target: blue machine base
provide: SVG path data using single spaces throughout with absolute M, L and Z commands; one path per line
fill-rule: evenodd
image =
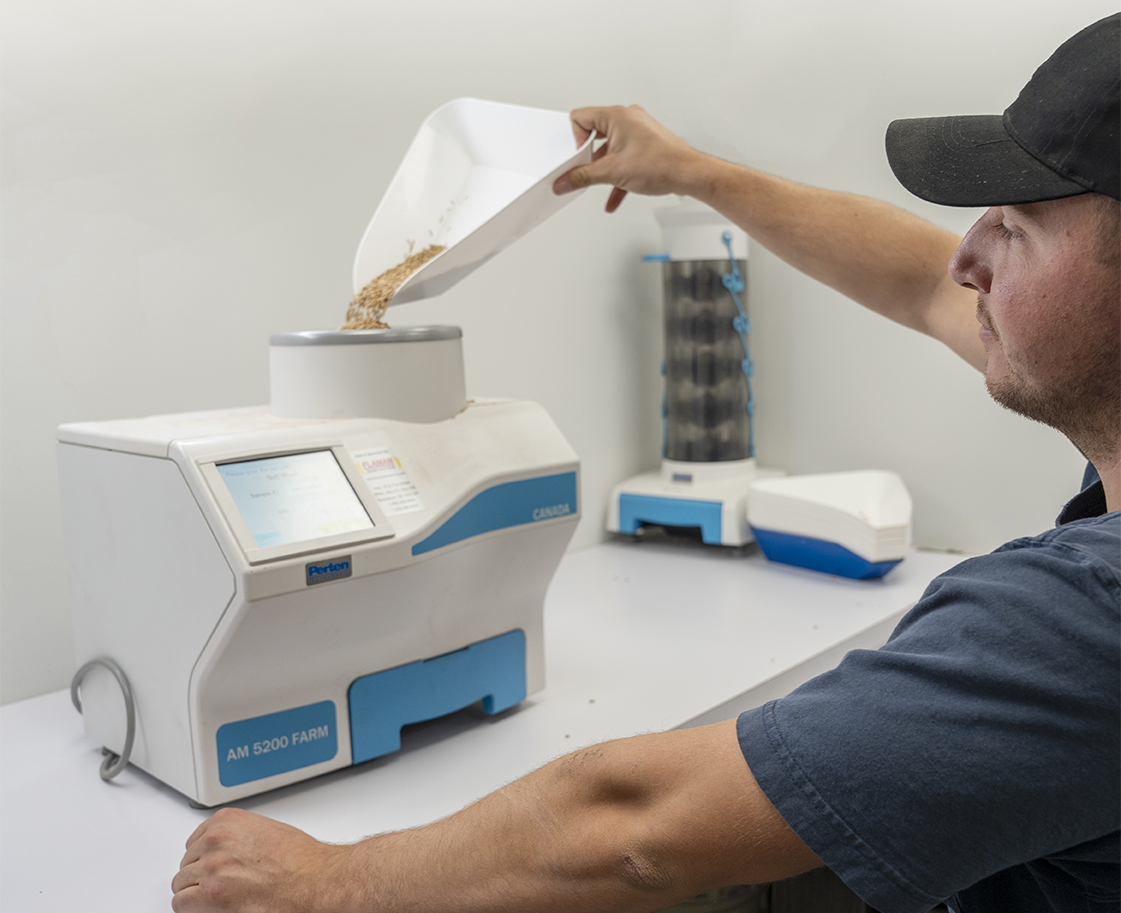
M 867 561 L 839 544 L 813 538 L 751 527 L 761 550 L 769 560 L 833 574 L 853 579 L 869 579 L 882 577 L 903 559 L 875 563 Z
M 349 709 L 352 749 L 352 762 L 356 764 L 401 749 L 400 732 L 404 725 L 436 718 L 474 704 L 481 699 L 485 713 L 496 714 L 521 702 L 526 696 L 526 639 L 523 630 L 514 630 L 448 654 L 407 664 L 356 679 L 349 688 Z
M 722 544 L 722 502 L 621 493 L 619 497 L 619 532 L 634 535 L 643 524 L 678 527 L 700 527 L 702 540 L 706 544 Z

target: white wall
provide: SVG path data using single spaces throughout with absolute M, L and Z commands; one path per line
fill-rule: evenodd
M 449 98 L 467 95 L 559 109 L 585 104 L 640 102 L 685 138 L 711 152 L 802 180 L 887 198 L 962 231 L 975 214 L 926 207 L 894 184 L 881 151 L 884 127 L 895 116 L 1000 111 L 1060 40 L 1112 9 L 1097 0 L 904 3 L 882 1 L 743 2 L 438 0 L 415 4 L 344 0 L 310 3 L 219 0 L 174 4 L 137 0 L 6 0 L 2 36 L 2 441 L 0 699 L 7 701 L 66 686 L 73 667 L 53 446 L 58 423 L 267 402 L 267 337 L 274 331 L 337 326 L 349 297 L 349 266 L 362 230 L 423 116 Z M 978 550 L 1045 527 L 1078 481 L 1082 460 L 1058 435 L 1004 413 L 987 400 L 979 376 L 932 343 L 877 320 L 756 249 L 750 269 L 761 461 L 796 472 L 875 466 L 899 470 L 915 495 L 918 543 Z M 549 409 L 584 460 L 585 517 L 576 544 L 598 540 L 609 487 L 622 477 L 657 464 L 659 440 L 660 291 L 657 270 L 638 261 L 660 245 L 651 212 L 665 201 L 632 199 L 610 219 L 600 212 L 606 191 L 597 188 L 439 300 L 393 312 L 395 323 L 451 322 L 464 327 L 469 393 L 535 398 Z

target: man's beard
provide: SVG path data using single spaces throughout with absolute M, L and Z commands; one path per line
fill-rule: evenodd
M 986 387 L 995 401 L 1011 411 L 1060 431 L 1087 457 L 1114 452 L 1121 434 L 1121 350 L 1116 339 L 1104 338 L 1092 342 L 1078 355 L 1073 357 L 1070 373 L 1045 388 L 1020 376 L 1013 365 L 1007 364 L 1007 375 L 997 380 L 990 379 L 986 370 Z M 990 318 L 979 299 L 978 320 L 996 334 Z

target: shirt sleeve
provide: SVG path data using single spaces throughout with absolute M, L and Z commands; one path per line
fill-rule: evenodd
M 987 556 L 970 559 L 935 580 L 882 649 L 851 651 L 839 665 L 783 698 L 742 714 L 738 722 L 739 741 L 750 769 L 766 795 L 803 841 L 863 899 L 883 913 L 916 913 L 998 871 L 1118 830 L 1121 797 L 1119 692 L 1121 688 L 1119 534 L 1111 529 L 1102 534 L 1021 540 Z

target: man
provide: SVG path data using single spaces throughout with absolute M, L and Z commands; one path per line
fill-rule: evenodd
M 1062 430 L 1101 475 L 1064 509 L 1058 528 L 964 563 L 934 581 L 882 650 L 851 652 L 839 667 L 781 699 L 726 723 L 606 743 L 559 759 L 442 822 L 345 846 L 327 846 L 291 827 L 237 810 L 221 810 L 192 834 L 173 886 L 175 911 L 651 911 L 720 885 L 772 881 L 826 864 L 869 903 L 886 913 L 917 913 L 946 898 L 954 910 L 1096 911 L 1119 908 L 1119 604 L 1121 600 L 1121 333 L 1118 237 L 1121 161 L 1118 135 L 1121 17 L 1115 15 L 1080 32 L 1048 59 L 1004 116 L 897 121 L 888 130 L 888 156 L 899 179 L 914 192 L 937 203 L 991 206 L 963 240 L 875 201 L 804 187 L 704 156 L 667 132 L 638 109 L 582 109 L 572 113 L 578 139 L 596 131 L 607 139 L 593 161 L 558 180 L 557 192 L 598 183 L 612 184 L 609 212 L 629 193 L 687 193 L 715 207 L 788 262 L 876 311 L 941 340 L 981 371 L 994 398 L 1010 408 Z

